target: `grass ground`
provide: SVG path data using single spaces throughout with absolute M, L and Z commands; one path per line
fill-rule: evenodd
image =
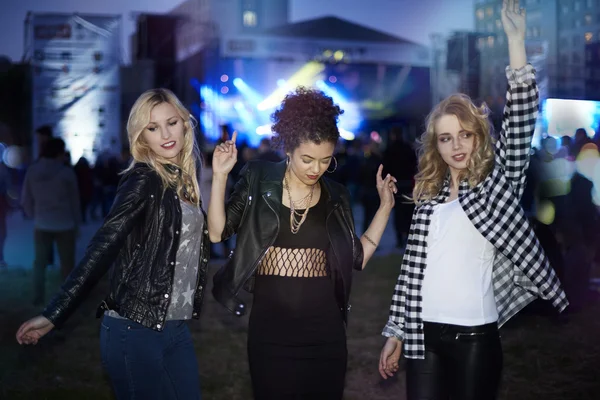
M 99 320 L 94 318 L 95 310 L 106 289 L 106 283 L 102 281 L 62 331 L 50 335 L 34 347 L 19 347 L 13 337 L 20 323 L 39 311 L 30 305 L 31 293 L 31 274 L 22 270 L 10 270 L 0 274 L 0 399 L 62 399 L 111 399 L 110 390 L 101 367 L 98 338 Z M 505 362 L 500 400 L 572 400 L 600 399 L 600 302 L 592 302 L 578 313 L 559 318 L 523 313 L 502 329 Z M 366 271 L 355 274 L 348 337 L 349 359 L 345 399 L 352 400 L 404 399 L 404 384 L 403 375 L 384 382 L 377 373 L 378 356 L 384 339 L 378 334 L 387 318 L 387 309 L 397 274 L 398 256 L 373 259 Z M 242 400 L 251 399 L 246 352 L 246 317 L 240 319 L 229 314 L 208 295 L 201 320 L 192 323 L 205 400 Z M 53 292 L 60 284 L 57 271 L 50 271 L 48 278 L 48 290 Z

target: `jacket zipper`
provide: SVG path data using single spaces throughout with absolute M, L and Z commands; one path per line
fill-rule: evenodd
M 356 245 L 355 240 L 355 235 L 351 228 L 350 224 L 348 222 L 344 213 L 343 211 L 342 214 L 342 218 L 343 218 L 347 228 L 349 232 L 352 243 L 352 251 L 353 257 L 354 257 Z
M 327 230 L 328 238 L 331 244 L 331 248 L 334 256 L 338 262 L 339 264 L 339 258 L 336 253 L 335 251 L 335 247 L 333 246 L 333 242 L 330 235 L 329 230 Z M 339 207 L 339 202 L 330 212 L 327 216 L 326 221 L 326 227 L 331 216 Z M 348 305 L 344 305 L 346 306 L 346 310 L 341 309 L 343 310 L 345 317 L 346 315 L 346 322 L 342 325 L 344 325 L 345 332 L 346 330 Z
M 251 269 L 247 272 L 242 281 L 242 287 L 252 274 L 253 274 L 260 263 L 272 245 L 275 241 L 278 235 L 275 235 L 265 248 L 257 260 L 256 260 Z M 267 199 L 265 197 L 265 201 L 270 209 L 271 209 L 276 216 L 277 222 L 277 232 L 279 232 L 280 226 L 280 221 L 278 213 L 275 211 Z M 251 202 L 251 196 L 249 196 L 249 205 Z M 238 290 L 239 292 L 239 287 Z
M 475 336 L 482 336 L 487 334 L 487 332 L 471 332 L 467 333 L 459 332 L 455 334 L 455 340 L 457 340 L 462 336 L 474 337 Z

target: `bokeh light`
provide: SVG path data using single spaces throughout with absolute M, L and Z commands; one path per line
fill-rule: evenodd
M 17 169 L 23 167 L 25 164 L 25 151 L 23 148 L 16 146 L 10 146 L 4 150 L 2 156 L 3 161 L 8 167 Z
M 576 161 L 577 167 L 577 171 L 583 176 L 592 181 L 595 168 L 598 162 L 599 156 L 598 150 L 595 144 L 589 143 L 583 146 L 578 156 Z
M 549 200 L 542 200 L 539 204 L 537 208 L 536 217 L 540 222 L 546 225 L 549 225 L 553 223 L 555 218 L 555 213 L 556 213 L 554 204 Z

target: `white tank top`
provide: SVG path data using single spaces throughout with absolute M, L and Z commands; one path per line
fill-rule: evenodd
M 495 253 L 494 246 L 481 235 L 473 225 L 457 200 L 436 206 L 432 217 L 427 240 L 427 261 L 422 289 L 422 316 L 424 321 L 443 323 L 466 326 L 475 326 L 497 321 L 498 315 L 492 284 L 492 272 Z

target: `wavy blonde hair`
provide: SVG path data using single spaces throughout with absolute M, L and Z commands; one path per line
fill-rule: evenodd
M 419 139 L 418 160 L 418 171 L 415 177 L 415 185 L 412 195 L 412 200 L 418 205 L 435 197 L 441 190 L 448 172 L 448 166 L 442 158 L 437 148 L 437 135 L 435 131 L 435 126 L 438 120 L 444 115 L 453 115 L 457 117 L 460 124 L 463 129 L 474 134 L 474 144 L 472 153 L 466 169 L 459 176 L 459 181 L 466 180 L 472 188 L 485 179 L 494 166 L 493 127 L 489 119 L 489 110 L 485 103 L 478 108 L 466 94 L 454 94 L 443 100 L 431 111 L 426 120 L 426 129 Z
M 127 124 L 127 130 L 130 147 L 133 160 L 126 171 L 131 170 L 136 162 L 145 163 L 157 172 L 161 179 L 165 188 L 169 187 L 173 188 L 181 199 L 187 199 L 196 206 L 200 205 L 201 198 L 199 189 L 197 167 L 200 160 L 200 153 L 195 138 L 194 129 L 196 125 L 195 119 L 183 105 L 173 92 L 167 89 L 160 88 L 149 90 L 141 94 L 132 107 Z M 153 108 L 161 103 L 168 103 L 175 108 L 184 125 L 184 143 L 177 163 L 158 156 L 149 146 L 144 139 L 142 134 L 150 122 L 150 115 Z M 171 173 L 166 169 L 168 165 L 180 168 L 182 172 L 181 177 Z

